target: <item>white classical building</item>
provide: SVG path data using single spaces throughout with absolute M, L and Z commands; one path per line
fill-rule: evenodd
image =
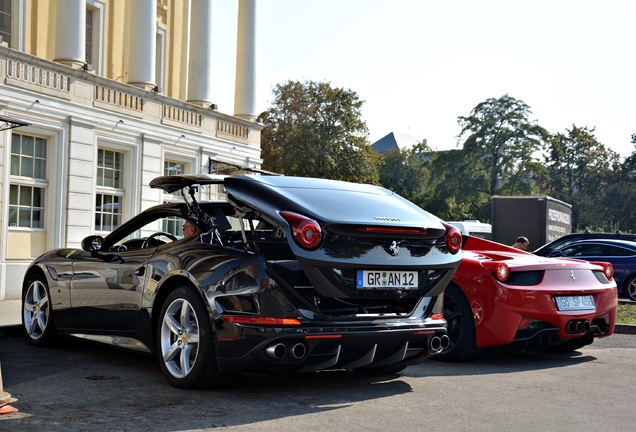
M 174 173 L 203 173 L 261 167 L 260 135 L 262 127 L 256 121 L 255 103 L 255 0 L 239 0 L 238 19 L 237 53 L 236 64 L 222 66 L 236 68 L 234 114 L 221 113 L 214 103 L 210 80 L 212 71 L 211 33 L 213 0 L 55 0 L 47 1 L 7 0 L 0 3 L 0 207 L 0 300 L 20 298 L 23 272 L 32 259 L 47 250 L 60 247 L 78 247 L 85 235 L 106 233 L 140 211 L 170 198 L 147 186 L 154 177 Z M 221 191 L 207 192 L 210 198 L 220 197 Z

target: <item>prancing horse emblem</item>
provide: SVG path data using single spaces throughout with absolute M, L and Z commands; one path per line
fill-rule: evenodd
M 398 246 L 396 241 L 393 241 L 390 247 L 391 254 L 394 256 L 397 256 L 399 252 L 399 246 Z
M 570 277 L 574 283 L 576 280 L 576 278 L 573 271 L 570 272 Z

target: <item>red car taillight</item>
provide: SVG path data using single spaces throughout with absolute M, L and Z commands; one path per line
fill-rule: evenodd
M 492 273 L 495 277 L 495 278 L 501 282 L 503 282 L 507 280 L 510 274 L 509 268 L 507 264 L 503 262 L 483 262 L 482 265 Z
M 603 272 L 605 276 L 608 280 L 612 280 L 614 273 L 614 269 L 612 264 L 608 262 L 591 262 L 591 264 L 600 266 L 603 268 Z
M 462 238 L 460 230 L 456 227 L 450 224 L 442 223 L 446 229 L 446 244 L 447 248 L 451 254 L 456 254 L 461 248 L 462 242 Z
M 314 249 L 319 245 L 322 238 L 322 231 L 320 225 L 314 220 L 299 214 L 287 211 L 281 211 L 280 214 L 290 224 L 295 241 L 304 249 Z

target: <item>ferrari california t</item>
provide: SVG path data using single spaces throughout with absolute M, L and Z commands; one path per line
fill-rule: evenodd
M 613 334 L 618 304 L 617 287 L 613 277 L 613 266 L 606 262 L 589 262 L 573 259 L 540 257 L 508 246 L 471 236 L 463 236 L 462 263 L 445 292 L 444 316 L 448 322 L 449 347 L 434 359 L 450 361 L 466 361 L 477 357 L 484 348 L 507 345 L 524 350 L 540 350 L 571 351 L 592 343 L 595 338 L 606 337 Z
M 158 176 L 149 185 L 171 195 L 180 191 L 185 202 L 161 204 L 144 211 L 104 237 L 94 234 L 82 240 L 81 249 L 65 248 L 49 251 L 35 260 L 25 274 L 22 298 L 24 335 L 34 345 L 50 345 L 57 335 L 73 336 L 157 355 L 163 373 L 172 385 L 182 388 L 219 387 L 234 373 L 283 373 L 338 369 L 362 370 L 373 373 L 394 373 L 449 346 L 443 314 L 443 292 L 461 261 L 461 235 L 458 230 L 390 191 L 376 186 L 321 179 L 278 176 L 239 175 L 222 178 L 205 175 Z M 228 201 L 214 202 L 202 200 L 203 189 L 223 185 Z

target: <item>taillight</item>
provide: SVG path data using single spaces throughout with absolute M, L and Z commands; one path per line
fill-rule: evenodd
M 614 273 L 614 269 L 612 264 L 608 262 L 591 262 L 591 264 L 601 266 L 604 274 L 607 279 L 610 280 L 613 278 Z
M 462 242 L 462 238 L 460 230 L 456 227 L 449 224 L 443 223 L 446 230 L 446 244 L 447 248 L 451 254 L 456 254 L 461 248 Z
M 315 249 L 319 245 L 322 238 L 322 231 L 320 225 L 314 220 L 299 214 L 287 211 L 281 211 L 280 214 L 290 224 L 295 241 L 304 249 Z
M 490 271 L 494 275 L 496 279 L 502 282 L 506 281 L 508 279 L 510 272 L 509 268 L 507 264 L 503 262 L 482 262 L 482 265 Z

